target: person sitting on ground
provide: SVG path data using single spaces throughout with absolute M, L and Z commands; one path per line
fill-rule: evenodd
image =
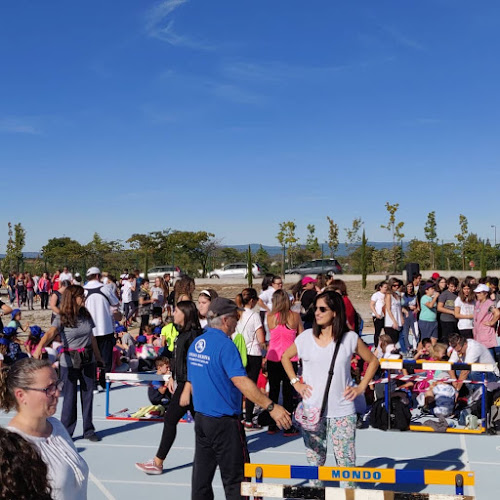
M 8 346 L 9 350 L 6 357 L 9 361 L 5 360 L 10 364 L 29 356 L 22 351 L 21 347 L 22 341 L 17 340 L 16 328 L 10 327 L 4 327 L 3 332 L 3 338 L 7 339 L 9 343 Z
M 48 477 L 48 468 L 36 448 L 19 434 L 0 427 L 0 462 L 2 466 L 0 473 L 0 498 L 7 499 L 19 498 L 25 500 L 53 500 L 52 491 Z
M 23 327 L 21 323 L 22 317 L 22 311 L 19 309 L 14 309 L 11 314 L 12 319 L 11 320 L 8 324 L 7 326 L 11 328 L 15 328 L 16 332 L 20 329 L 24 332 L 28 331 L 29 326 L 29 322 L 27 322 Z
M 32 355 L 36 349 L 40 341 L 44 334 L 41 328 L 37 324 L 29 327 L 30 331 L 30 335 L 28 339 L 25 344 L 25 347 L 29 355 Z M 42 351 L 42 359 L 47 359 L 48 357 L 47 353 L 44 348 Z
M 137 356 L 139 360 L 138 367 L 138 372 L 150 371 L 154 369 L 154 360 L 156 357 L 156 353 L 152 344 L 148 343 L 146 335 L 139 335 L 136 339 L 136 348 Z
M 401 356 L 395 345 L 390 335 L 385 334 L 381 334 L 379 338 L 379 344 L 375 352 L 377 359 L 399 359 Z
M 169 404 L 171 394 L 168 391 L 168 382 L 160 381 L 152 381 L 148 387 L 148 398 L 152 405 L 161 405 L 165 407 Z M 155 366 L 157 371 L 156 374 L 162 376 L 171 375 L 170 366 L 170 360 L 165 357 L 158 357 L 155 361 Z

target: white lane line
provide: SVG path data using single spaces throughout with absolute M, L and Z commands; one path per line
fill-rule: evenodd
M 465 469 L 467 470 L 471 470 L 470 467 L 470 462 L 467 449 L 465 436 L 464 435 L 460 435 L 460 444 L 462 448 L 463 452 L 463 457 L 465 464 Z M 465 487 L 465 491 L 469 490 L 468 491 L 468 492 L 471 496 L 476 497 L 475 489 L 474 486 Z
M 90 472 L 89 475 L 90 480 L 92 481 L 103 494 L 106 498 L 108 500 L 116 500 L 115 498 L 107 488 L 103 485 L 101 481 Z
M 181 483 L 167 482 L 145 481 L 139 481 L 123 480 L 102 480 L 103 483 L 116 484 L 132 484 L 152 486 L 168 486 L 187 487 L 191 488 L 192 484 L 190 483 Z M 219 484 L 214 484 L 212 487 L 222 489 L 223 486 Z

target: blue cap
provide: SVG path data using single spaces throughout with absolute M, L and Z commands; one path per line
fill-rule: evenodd
M 44 333 L 41 328 L 37 325 L 29 326 L 31 334 L 32 335 L 35 337 L 41 337 L 45 334 Z
M 117 333 L 126 332 L 127 330 L 126 326 L 122 325 L 119 325 L 115 327 L 115 332 Z
M 147 340 L 146 336 L 142 335 L 140 335 L 136 338 L 136 342 L 141 343 L 146 343 L 147 341 Z
M 5 336 L 9 337 L 15 335 L 17 331 L 17 329 L 13 327 L 4 327 L 3 332 Z
M 11 314 L 12 318 L 13 320 L 17 314 L 21 313 L 21 310 L 19 309 L 14 309 Z
M 153 334 L 157 334 L 157 335 L 161 334 L 161 327 L 158 327 L 158 326 L 153 329 Z
M 10 344 L 10 340 L 6 338 L 2 337 L 0 339 L 0 344 L 5 345 L 9 346 L 8 345 Z

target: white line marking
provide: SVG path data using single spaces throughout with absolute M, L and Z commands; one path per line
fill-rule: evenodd
M 463 457 L 465 464 L 465 469 L 467 470 L 471 470 L 470 467 L 470 463 L 466 444 L 466 440 L 464 435 L 460 435 L 460 442 L 463 452 Z M 468 493 L 474 497 L 476 497 L 475 489 L 474 486 L 469 486 L 464 488 L 464 492 L 468 490 Z
M 90 472 L 89 475 L 90 480 L 92 481 L 108 500 L 116 500 L 115 498 L 107 488 L 103 485 L 101 481 Z

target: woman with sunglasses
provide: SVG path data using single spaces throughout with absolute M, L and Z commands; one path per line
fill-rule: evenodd
M 95 325 L 88 310 L 84 306 L 85 301 L 84 288 L 77 285 L 70 285 L 64 291 L 61 298 L 60 313 L 54 320 L 51 327 L 41 339 L 32 357 L 41 359 L 43 348 L 47 345 L 59 334 L 61 339 L 62 347 L 62 353 L 60 359 L 60 376 L 65 385 L 61 393 L 64 397 L 61 420 L 72 437 L 77 421 L 77 387 L 80 383 L 80 394 L 82 409 L 84 438 L 93 442 L 100 441 L 92 421 L 94 384 L 96 371 L 96 360 L 99 365 L 104 366 L 96 340 L 92 332 Z
M 314 302 L 315 320 L 312 328 L 302 333 L 287 350 L 282 357 L 282 363 L 291 384 L 304 399 L 304 403 L 311 407 L 321 408 L 329 371 L 336 345 L 341 342 L 335 363 L 332 380 L 327 400 L 326 410 L 318 430 L 313 432 L 302 429 L 308 463 L 315 466 L 323 466 L 326 460 L 328 439 L 332 441 L 337 466 L 350 467 L 355 466 L 356 457 L 355 450 L 355 437 L 357 417 L 354 402 L 355 397 L 363 394 L 379 365 L 376 357 L 354 331 L 350 330 L 347 324 L 344 303 L 341 295 L 336 292 L 327 290 L 316 297 Z M 351 376 L 351 357 L 357 353 L 368 365 L 365 375 L 358 386 L 354 385 Z M 301 359 L 303 383 L 299 380 L 291 360 L 297 356 Z
M 30 358 L 26 358 L 17 362 L 9 368 L 3 368 L 0 372 L 0 408 L 6 412 L 17 411 L 8 426 L 8 430 L 19 434 L 36 447 L 47 467 L 53 500 L 86 500 L 89 469 L 87 464 L 77 451 L 72 440 L 64 426 L 53 416 L 56 412 L 58 399 L 62 389 L 62 382 L 58 381 L 56 373 L 49 361 Z
M 384 329 L 385 333 L 389 335 L 395 345 L 399 340 L 400 334 L 403 324 L 403 318 L 401 300 L 399 293 L 401 282 L 395 277 L 389 279 L 388 283 L 389 287 L 385 297 L 385 308 Z

